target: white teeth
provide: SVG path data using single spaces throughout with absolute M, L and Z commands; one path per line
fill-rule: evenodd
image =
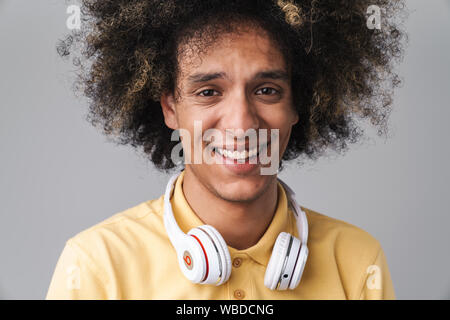
M 257 154 L 258 150 L 257 148 L 253 148 L 253 149 L 249 151 L 245 150 L 240 152 L 238 151 L 233 151 L 217 147 L 217 148 L 214 149 L 221 155 L 227 158 L 228 158 L 236 160 L 241 160 L 255 156 Z

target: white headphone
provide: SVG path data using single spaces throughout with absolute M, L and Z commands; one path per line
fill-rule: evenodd
M 164 223 L 170 240 L 176 251 L 180 268 L 185 276 L 194 283 L 220 285 L 226 282 L 231 274 L 231 260 L 229 250 L 223 238 L 215 228 L 209 225 L 203 225 L 192 229 L 186 234 L 180 229 L 174 217 L 170 200 L 172 196 L 174 185 L 179 173 L 171 177 L 167 185 L 164 198 Z M 286 192 L 289 204 L 293 210 L 296 219 L 298 231 L 301 240 L 285 232 L 281 232 L 277 238 L 264 276 L 264 285 L 271 290 L 278 290 L 295 289 L 300 281 L 308 255 L 307 241 L 308 235 L 308 226 L 306 215 L 294 199 L 295 193 L 282 181 L 278 178 Z

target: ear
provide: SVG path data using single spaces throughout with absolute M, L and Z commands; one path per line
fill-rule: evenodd
M 293 125 L 297 124 L 299 120 L 299 116 L 297 111 L 294 111 L 295 115 L 294 113 L 294 119 L 292 125 Z
M 292 126 L 298 123 L 299 119 L 299 116 L 298 111 L 293 108 L 292 110 L 293 114 L 292 120 L 291 124 Z
M 161 96 L 161 97 L 160 101 L 164 117 L 165 123 L 168 127 L 174 130 L 178 129 L 178 123 L 176 115 L 175 103 L 175 99 L 174 98 L 173 93 L 166 91 Z

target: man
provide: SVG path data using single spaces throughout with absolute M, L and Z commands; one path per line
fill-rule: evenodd
M 92 100 L 91 117 L 94 123 L 103 123 L 105 132 L 117 134 L 122 142 L 141 146 L 158 168 L 167 169 L 175 167 L 174 150 L 178 144 L 171 134 L 177 131 L 181 134 L 184 169 L 174 180 L 173 192 L 123 211 L 69 239 L 58 261 L 46 299 L 394 299 L 395 295 L 384 252 L 376 239 L 357 227 L 302 207 L 307 223 L 301 227 L 290 192 L 276 177 L 281 160 L 290 160 L 302 154 L 315 156 L 326 146 L 336 146 L 357 136 L 350 115 L 359 112 L 375 120 L 383 118 L 383 110 L 370 98 L 376 93 L 384 97 L 390 94 L 381 87 L 382 80 L 390 80 L 390 58 L 400 51 L 400 44 L 387 36 L 375 35 L 365 27 L 364 12 L 359 4 L 349 4 L 346 13 L 335 4 L 312 5 L 310 1 L 267 1 L 231 2 L 138 1 L 129 4 L 125 1 L 85 2 L 86 10 L 102 24 L 84 40 L 103 57 L 95 60 L 91 71 L 85 79 L 86 93 Z M 280 270 L 285 270 L 292 261 L 292 271 L 288 277 L 297 272 L 299 283 L 282 289 L 283 271 L 269 284 L 272 255 L 280 255 Z M 171 227 L 178 231 L 178 239 L 191 241 L 198 251 L 197 257 L 189 250 L 179 249 Z M 221 271 L 230 268 L 211 283 L 206 282 L 215 263 L 220 265 Z M 193 281 L 185 276 L 201 262 L 204 272 Z M 279 245 L 286 250 L 279 254 L 277 238 L 284 232 L 292 236 Z M 385 70 L 386 78 L 373 77 L 375 70 Z M 309 255 L 299 258 L 302 247 L 308 245 Z M 296 243 L 298 252 L 292 259 L 287 256 Z M 188 231 L 198 226 L 207 235 Z M 67 51 L 67 40 L 59 49 L 64 55 Z M 304 259 L 303 270 L 293 272 Z M 380 45 L 389 44 L 389 50 L 379 50 Z M 213 133 L 214 139 L 204 136 L 208 130 Z M 209 249 L 205 243 L 209 236 L 212 242 Z M 386 1 L 386 9 L 395 8 Z M 310 18 L 316 13 L 318 22 Z M 95 57 L 88 52 L 86 58 Z

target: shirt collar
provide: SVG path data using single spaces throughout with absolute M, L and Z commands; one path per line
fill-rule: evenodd
M 297 232 L 295 225 L 294 215 L 288 207 L 286 192 L 278 181 L 278 197 L 276 210 L 272 220 L 266 231 L 257 243 L 251 247 L 243 250 L 239 250 L 229 246 L 228 247 L 231 256 L 239 254 L 246 254 L 258 263 L 265 266 L 267 265 L 275 242 L 280 232 L 287 232 L 296 236 Z M 177 223 L 183 232 L 187 233 L 191 229 L 204 224 L 189 205 L 185 197 L 182 189 L 182 185 L 185 171 L 183 170 L 176 181 L 173 194 L 171 201 L 172 209 Z

